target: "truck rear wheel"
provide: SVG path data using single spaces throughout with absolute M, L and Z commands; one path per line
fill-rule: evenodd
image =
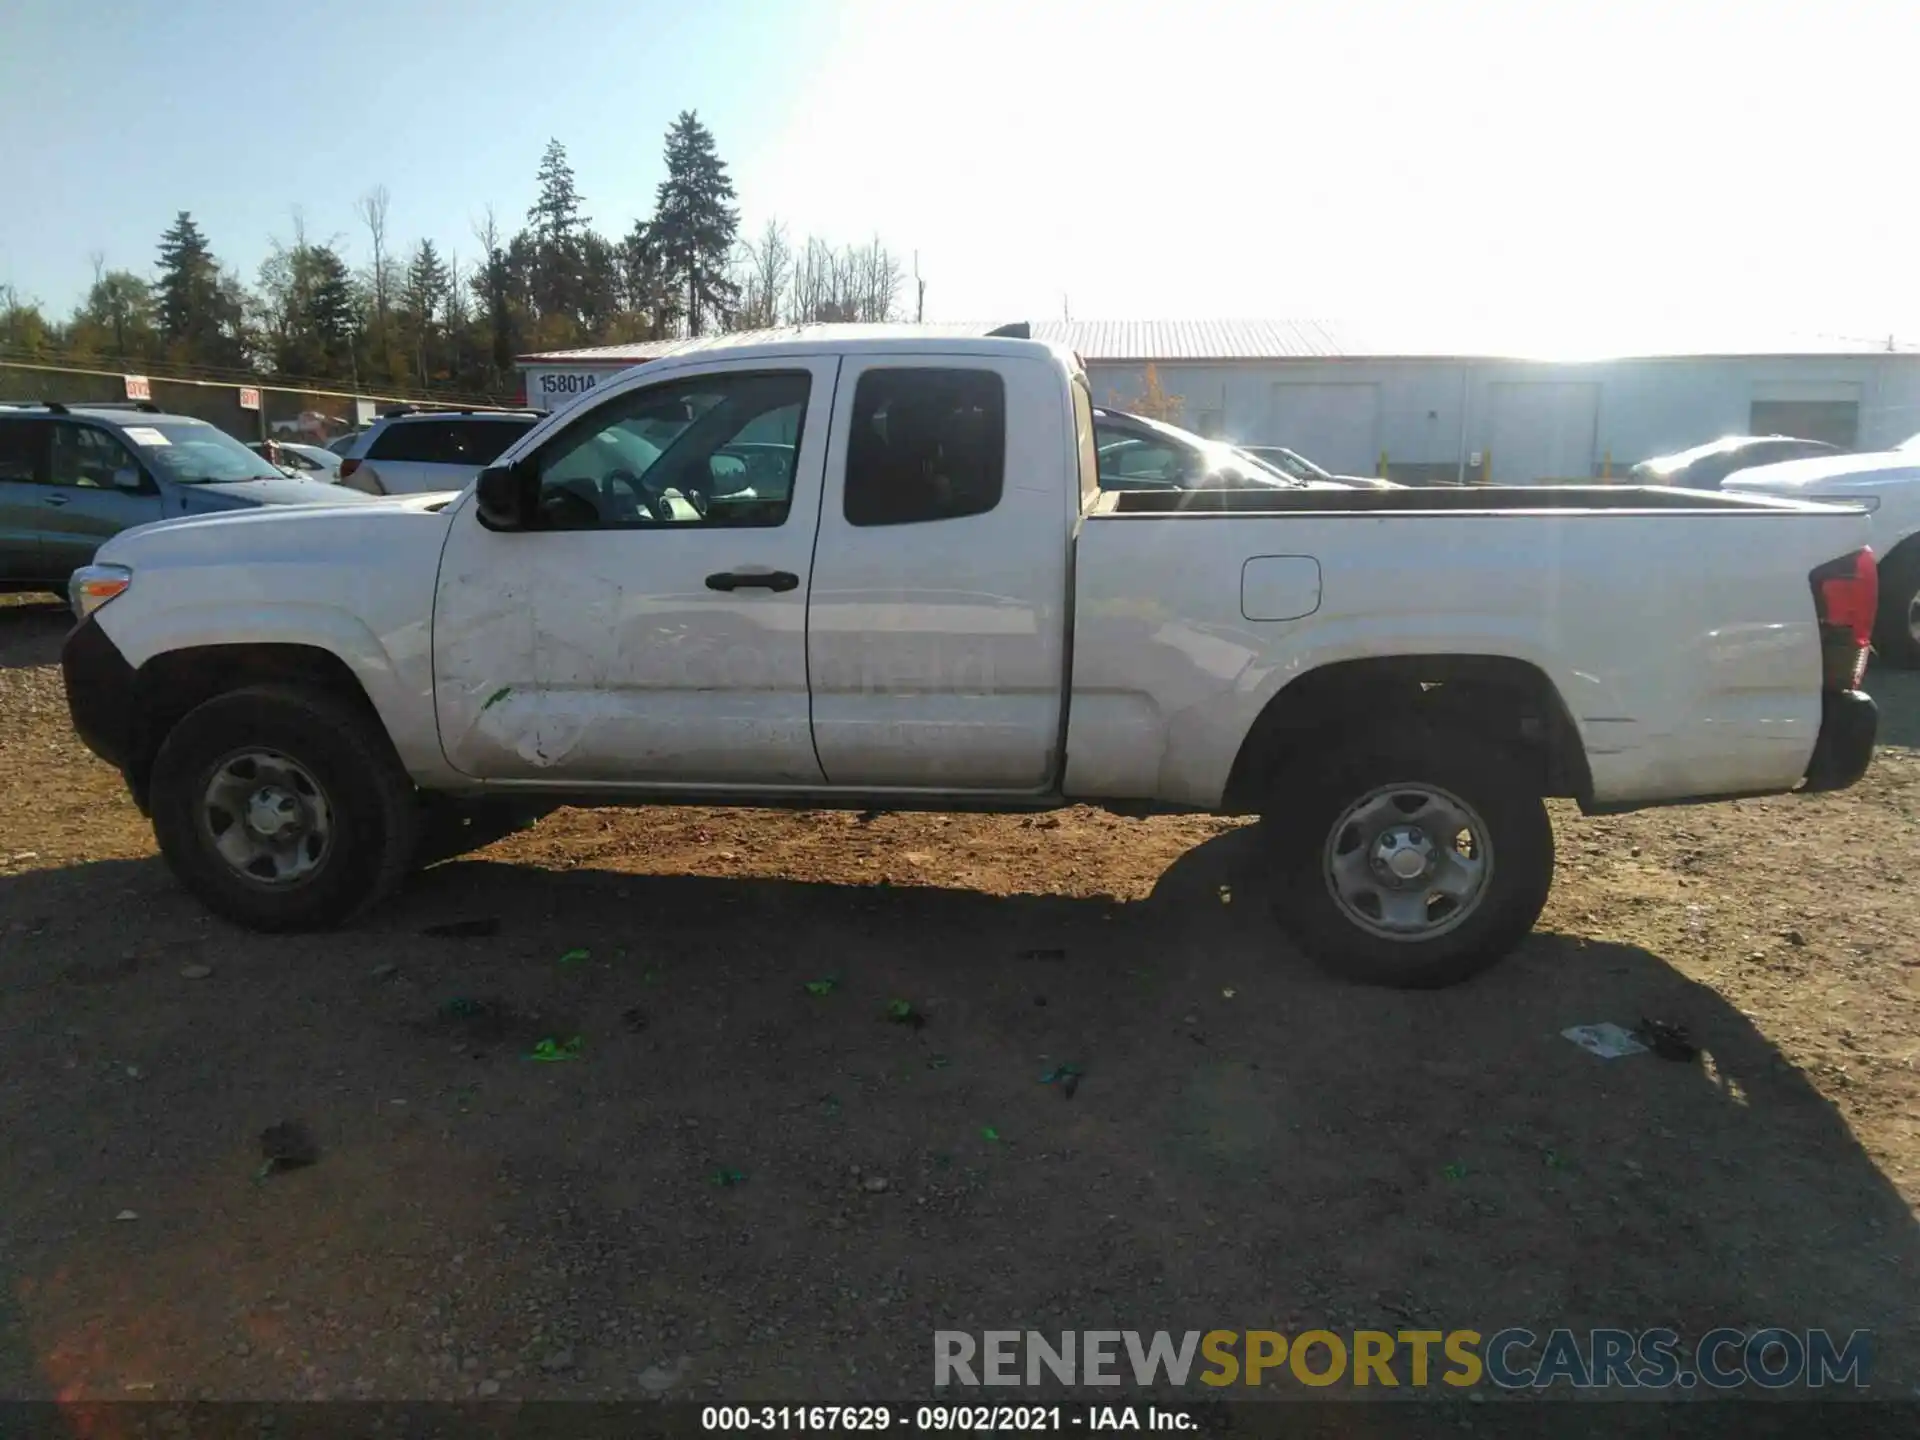
M 1545 904 L 1553 873 L 1554 839 L 1541 795 L 1522 763 L 1464 735 L 1433 734 L 1414 742 L 1363 741 L 1298 768 L 1278 788 L 1267 819 L 1280 876 L 1280 918 L 1304 951 L 1325 968 L 1355 980 L 1404 988 L 1436 988 L 1461 981 L 1501 960 L 1527 936 Z
M 149 799 L 156 839 L 169 866 L 181 883 L 218 915 L 248 928 L 270 932 L 327 929 L 350 920 L 390 892 L 406 873 L 416 840 L 418 805 L 412 785 L 377 725 L 357 708 L 328 695 L 288 687 L 263 686 L 237 690 L 205 702 L 181 719 L 162 744 L 153 765 Z
M 1879 604 L 1873 636 L 1874 653 L 1885 663 L 1900 669 L 1920 669 L 1920 544 L 1909 544 L 1891 554 L 1879 573 Z

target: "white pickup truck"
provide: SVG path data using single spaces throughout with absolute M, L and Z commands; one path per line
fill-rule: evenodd
M 1305 951 L 1355 977 L 1415 987 L 1450 983 L 1510 951 L 1541 913 L 1554 862 L 1545 796 L 1601 811 L 1852 784 L 1872 757 L 1876 710 L 1860 690 L 1876 583 L 1864 513 L 1829 506 L 1667 489 L 1100 491 L 1089 386 L 1075 355 L 1027 339 L 812 336 L 671 358 L 636 369 L 542 422 L 458 496 L 409 497 L 348 508 L 168 521 L 117 536 L 73 582 L 80 622 L 63 652 L 73 722 L 91 748 L 123 771 L 175 874 L 216 912 L 255 929 L 319 928 L 355 917 L 417 866 L 437 806 L 673 803 L 1027 811 L 1074 803 L 1263 816 L 1277 912 Z

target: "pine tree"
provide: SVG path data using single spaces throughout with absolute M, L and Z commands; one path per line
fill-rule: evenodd
M 683 297 L 689 333 L 700 335 L 707 318 L 721 319 L 738 303 L 738 287 L 727 274 L 739 221 L 734 188 L 709 132 L 692 111 L 682 112 L 667 133 L 665 152 L 667 178 L 659 185 L 652 229 L 657 238 L 667 283 Z
M 538 171 L 539 196 L 528 213 L 530 262 L 528 279 L 532 302 L 541 320 L 563 316 L 570 325 L 579 324 L 581 308 L 583 237 L 591 221 L 581 213 L 582 201 L 563 146 L 557 139 L 549 141 Z
M 620 248 L 620 261 L 623 309 L 633 318 L 641 338 L 667 339 L 680 314 L 679 295 L 666 275 L 664 257 L 656 228 L 645 220 L 637 220 Z
M 180 211 L 173 225 L 163 234 L 159 248 L 159 275 L 157 283 L 157 315 L 161 335 L 185 360 L 205 363 L 216 360 L 222 322 L 219 268 L 208 243 L 188 211 Z
M 447 315 L 450 285 L 448 271 L 431 239 L 422 239 L 410 260 L 401 294 L 401 302 L 413 359 L 422 385 L 427 384 L 436 368 L 440 350 L 439 341 Z
M 325 246 L 310 246 L 307 253 L 311 279 L 309 324 L 329 372 L 339 374 L 349 366 L 355 316 L 355 300 L 350 273 L 345 263 L 335 251 Z
M 409 263 L 402 295 L 404 305 L 416 324 L 432 326 L 440 316 L 448 289 L 447 270 L 432 239 L 422 239 Z

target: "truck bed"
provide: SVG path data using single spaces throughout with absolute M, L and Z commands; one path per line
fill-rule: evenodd
M 1265 705 L 1291 680 L 1322 667 L 1393 657 L 1475 657 L 1522 662 L 1549 681 L 1580 736 L 1599 807 L 1792 789 L 1806 769 L 1821 723 L 1820 646 L 1810 571 L 1865 544 L 1868 518 L 1858 509 L 1665 488 L 1595 487 L 1358 490 L 1113 492 L 1089 502 L 1076 547 L 1074 635 L 1066 792 L 1079 796 L 1136 795 L 1210 803 L 1218 799 L 1239 743 Z

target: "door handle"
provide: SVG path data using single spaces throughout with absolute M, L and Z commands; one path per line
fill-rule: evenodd
M 65 506 L 69 502 L 69 497 L 62 495 L 51 495 L 43 497 L 43 503 L 50 506 L 59 507 Z
M 785 592 L 797 589 L 800 577 L 790 572 L 770 571 L 766 572 L 717 572 L 706 577 L 705 584 L 711 590 L 726 592 L 750 588 L 763 588 L 778 592 Z

